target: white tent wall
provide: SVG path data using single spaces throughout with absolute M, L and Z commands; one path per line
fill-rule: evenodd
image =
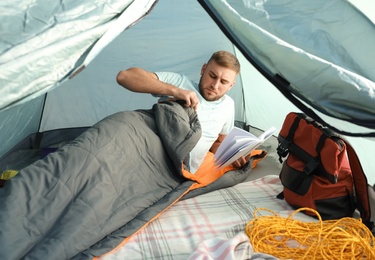
M 368 182 L 375 185 L 375 164 L 373 161 L 373 157 L 375 153 L 375 138 L 362 138 L 348 137 L 349 141 L 353 144 L 357 152 L 362 164 L 368 178 Z M 350 2 L 371 20 L 374 25 L 375 23 L 375 1 L 359 0 L 350 0 Z M 375 202 L 373 204 L 372 212 L 375 212 Z M 372 199 L 375 200 L 375 197 Z
M 11 109 L 0 112 L 0 134 L 1 132 L 0 139 L 1 144 L 0 149 L 0 157 L 22 140 L 27 136 L 34 133 L 38 131 L 42 113 L 45 95 L 42 95 L 29 102 L 27 102 L 11 108 Z
M 363 13 L 374 23 L 375 23 L 375 1 L 361 0 L 349 0 L 355 7 Z

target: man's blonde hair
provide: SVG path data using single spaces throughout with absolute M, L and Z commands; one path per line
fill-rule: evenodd
M 211 61 L 213 60 L 214 61 L 219 65 L 233 70 L 234 71 L 238 74 L 240 71 L 240 63 L 236 57 L 232 53 L 225 51 L 221 50 L 214 53 L 212 55 L 207 64 Z

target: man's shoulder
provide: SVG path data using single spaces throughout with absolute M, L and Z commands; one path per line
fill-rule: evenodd
M 226 94 L 222 97 L 222 102 L 225 104 L 229 105 L 233 105 L 234 107 L 234 102 L 233 98 Z
M 192 85 L 193 83 L 193 81 L 189 79 L 186 75 L 174 72 L 155 72 L 159 80 L 176 86 L 179 87 L 183 87 L 187 85 Z
M 171 78 L 178 79 L 187 78 L 187 76 L 183 74 L 174 72 L 164 71 L 156 71 L 158 72 L 153 72 L 158 76 L 159 80 L 168 79 L 173 79 Z

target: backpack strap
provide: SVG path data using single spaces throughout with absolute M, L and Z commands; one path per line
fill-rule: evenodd
M 347 152 L 352 173 L 357 201 L 357 207 L 360 213 L 363 222 L 371 231 L 374 227 L 374 223 L 371 220 L 371 209 L 370 205 L 368 189 L 369 187 L 368 182 L 358 157 L 354 149 L 351 145 L 347 140 L 343 139 L 346 142 Z
M 289 152 L 289 148 L 293 141 L 294 136 L 295 132 L 297 129 L 300 121 L 300 117 L 296 116 L 291 127 L 290 128 L 287 136 L 284 138 L 279 135 L 279 144 L 277 148 L 277 153 L 279 156 L 279 162 L 282 163 L 283 161 L 282 157 L 283 158 L 287 156 Z

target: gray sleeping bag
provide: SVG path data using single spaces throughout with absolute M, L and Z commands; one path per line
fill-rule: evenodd
M 183 177 L 181 170 L 182 163 L 201 136 L 200 124 L 196 114 L 191 108 L 186 108 L 175 102 L 158 103 L 150 110 L 144 110 L 119 112 L 104 119 L 86 131 L 73 141 L 53 153 L 23 169 L 0 189 L 0 259 L 81 259 L 88 258 L 108 252 L 125 238 L 133 234 L 163 210 L 179 199 L 187 192 L 194 182 Z M 233 185 L 247 177 L 240 171 L 233 171 L 229 183 L 225 181 L 214 183 L 213 189 Z M 206 186 L 204 192 L 210 191 Z

